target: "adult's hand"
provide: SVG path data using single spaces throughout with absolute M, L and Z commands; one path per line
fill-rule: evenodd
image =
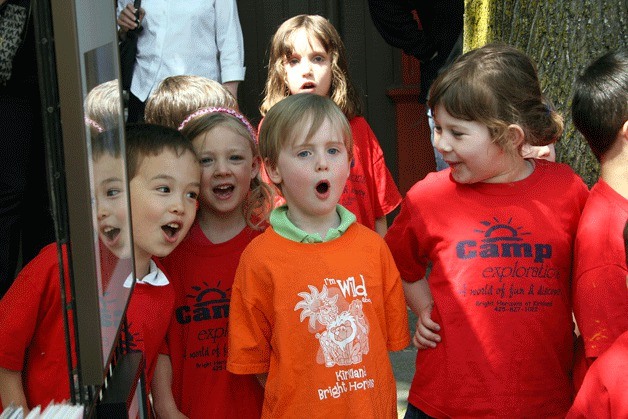
M 121 32 L 125 33 L 130 30 L 133 30 L 140 26 L 141 22 L 145 15 L 144 9 L 140 7 L 138 17 L 136 17 L 137 10 L 133 5 L 133 3 L 128 3 L 124 9 L 123 8 L 118 17 L 117 22 Z

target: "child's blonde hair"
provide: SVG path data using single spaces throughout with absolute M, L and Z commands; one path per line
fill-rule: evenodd
M 284 65 L 294 52 L 294 40 L 293 35 L 299 30 L 303 29 L 309 38 L 318 40 L 330 57 L 332 74 L 329 96 L 349 120 L 361 114 L 361 102 L 350 80 L 344 44 L 335 27 L 326 19 L 317 15 L 298 15 L 287 20 L 278 28 L 271 41 L 269 54 L 268 75 L 265 90 L 265 96 L 259 111 L 264 116 L 272 106 L 290 94 L 286 80 Z
M 329 120 L 334 128 L 340 130 L 343 136 L 345 146 L 347 150 L 349 161 L 353 158 L 353 142 L 352 133 L 346 117 L 338 106 L 329 98 L 307 93 L 300 93 L 286 98 L 274 105 L 268 112 L 262 123 L 259 135 L 259 148 L 264 164 L 272 168 L 276 168 L 280 151 L 295 141 L 297 134 L 307 130 L 306 139 L 309 140 L 318 130 L 323 121 Z
M 85 99 L 85 122 L 90 128 L 93 135 L 116 128 L 120 125 L 120 117 L 122 105 L 118 80 L 114 79 L 100 84 L 91 89 Z
M 229 91 L 218 82 L 201 76 L 189 75 L 178 75 L 165 78 L 153 92 L 147 101 L 145 111 L 145 122 L 171 127 L 176 129 L 186 117 L 198 109 L 213 106 L 221 106 L 236 109 L 237 101 Z
M 542 146 L 557 142 L 563 131 L 563 117 L 553 110 L 551 104 L 542 94 L 535 65 L 528 56 L 515 48 L 501 43 L 493 43 L 468 52 L 457 59 L 455 63 L 435 80 L 430 89 L 428 104 L 433 113 L 437 105 L 443 105 L 449 114 L 456 118 L 482 123 L 487 126 L 494 143 L 509 153 L 520 153 L 521 143 L 517 149 L 509 145 L 508 126 L 517 123 L 522 129 L 525 136 L 525 142 L 533 146 Z
M 245 117 L 234 110 L 222 107 L 210 107 L 197 110 L 182 122 L 179 128 L 182 134 L 187 137 L 190 141 L 202 135 L 207 135 L 215 128 L 220 126 L 231 130 L 249 141 L 253 157 L 255 158 L 260 156 L 254 129 Z M 273 197 L 272 188 L 261 179 L 260 172 L 250 182 L 249 192 L 243 206 L 243 215 L 248 226 L 257 230 L 262 229 L 267 220 L 272 209 Z

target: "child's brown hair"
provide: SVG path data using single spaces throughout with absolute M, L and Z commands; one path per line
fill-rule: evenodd
M 468 52 L 460 57 L 442 74 L 432 84 L 429 95 L 428 104 L 432 111 L 440 104 L 455 118 L 482 123 L 487 126 L 494 142 L 507 152 L 520 152 L 521 144 L 518 151 L 509 146 L 508 127 L 512 124 L 519 124 L 525 135 L 525 142 L 533 146 L 543 146 L 556 142 L 561 136 L 563 129 L 563 120 L 561 115 L 554 111 L 542 93 L 535 65 L 527 55 L 513 47 L 500 43 L 493 43 Z
M 332 73 L 331 84 L 329 96 L 343 112 L 349 120 L 361 114 L 361 102 L 350 80 L 346 56 L 345 47 L 339 34 L 334 26 L 326 18 L 316 15 L 298 15 L 287 20 L 278 28 L 271 41 L 270 48 L 268 70 L 268 76 L 265 88 L 265 96 L 259 111 L 264 116 L 272 106 L 290 94 L 286 81 L 286 73 L 284 69 L 284 64 L 291 56 L 293 52 L 293 34 L 300 30 L 304 30 L 309 37 L 318 40 L 330 56 Z
M 213 106 L 220 106 L 237 109 L 237 101 L 229 91 L 218 82 L 201 76 L 189 75 L 179 75 L 165 78 L 153 92 L 147 101 L 145 111 L 145 122 L 166 126 L 177 129 L 186 117 L 198 109 Z

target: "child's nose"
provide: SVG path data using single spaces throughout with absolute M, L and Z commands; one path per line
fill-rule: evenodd
M 174 197 L 172 202 L 171 204 L 170 211 L 173 213 L 178 214 L 182 214 L 184 211 L 185 206 L 183 200 L 184 202 L 184 197 Z
M 319 155 L 316 162 L 316 170 L 318 171 L 327 170 L 328 166 L 328 164 L 327 157 L 323 154 Z
M 312 63 L 308 60 L 303 60 L 301 64 L 303 74 L 307 75 L 312 73 Z
M 100 205 L 99 205 L 97 210 L 97 214 L 98 220 L 102 220 L 107 217 L 108 213 L 107 209 L 104 206 Z
M 221 176 L 227 173 L 228 173 L 229 170 L 227 162 L 221 160 L 217 160 L 215 164 L 215 170 L 214 175 L 217 176 Z
M 434 146 L 438 151 L 442 153 L 446 152 L 450 152 L 452 149 L 444 135 L 441 132 L 440 134 L 435 132 L 434 135 Z

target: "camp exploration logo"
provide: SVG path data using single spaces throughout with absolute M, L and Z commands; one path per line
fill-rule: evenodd
M 552 263 L 553 244 L 534 241 L 534 235 L 513 223 L 512 217 L 505 221 L 495 218 L 491 221 L 480 221 L 485 228 L 473 230 L 480 236 L 476 239 L 468 239 L 457 242 L 455 247 L 456 255 L 460 262 L 469 261 L 480 267 L 476 275 L 464 276 L 457 285 L 457 294 L 463 298 L 469 297 L 472 304 L 479 308 L 490 309 L 500 312 L 536 312 L 554 305 L 553 299 L 563 294 L 563 284 L 560 280 L 560 269 Z
M 495 265 L 486 267 L 482 270 L 482 278 L 497 278 L 501 281 L 505 278 L 530 278 L 559 279 L 559 270 L 546 262 L 552 258 L 553 251 L 552 244 L 533 242 L 531 233 L 524 231 L 522 226 L 513 227 L 513 219 L 503 222 L 494 217 L 492 221 L 483 221 L 479 223 L 487 228 L 481 229 L 474 229 L 475 233 L 481 234 L 481 238 L 477 240 L 471 239 L 459 241 L 456 245 L 456 256 L 462 260 L 469 260 L 477 258 L 496 261 Z
M 195 286 L 191 287 L 196 293 L 185 296 L 195 302 L 192 304 L 185 304 L 176 308 L 175 313 L 177 322 L 181 324 L 187 324 L 191 322 L 197 322 L 214 319 L 228 318 L 229 314 L 230 293 L 231 289 L 222 290 L 220 287 L 221 282 L 219 280 L 215 286 L 210 286 L 207 282 L 202 282 L 205 287 Z

